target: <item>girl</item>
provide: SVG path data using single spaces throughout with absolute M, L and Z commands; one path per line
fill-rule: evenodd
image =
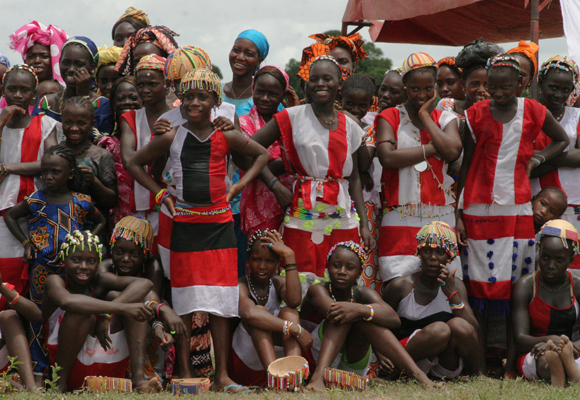
M 534 222 L 534 231 L 536 235 L 539 232 L 542 226 L 548 222 L 555 219 L 561 219 L 567 208 L 567 197 L 565 192 L 556 187 L 546 187 L 533 197 L 531 202 Z
M 344 68 L 347 72 L 349 76 L 354 73 L 358 62 L 364 60 L 368 55 L 363 47 L 364 42 L 361 38 L 360 34 L 358 33 L 348 36 L 332 36 L 325 34 L 313 34 L 308 37 L 326 45 L 330 50 L 330 55 L 336 59 L 340 66 Z
M 324 391 L 324 371 L 327 366 L 355 373 L 365 377 L 370 357 L 371 347 L 392 360 L 394 365 L 411 377 L 428 386 L 433 386 L 433 382 L 424 374 L 397 340 L 390 329 L 399 328 L 400 320 L 394 310 L 382 300 L 375 290 L 355 285 L 362 271 L 362 266 L 366 258 L 366 254 L 360 245 L 351 241 L 338 243 L 329 251 L 327 259 L 330 282 L 316 284 L 310 287 L 301 307 L 301 318 L 307 318 L 315 314 L 320 314 L 324 320 L 313 332 L 312 354 L 316 360 L 316 367 L 307 388 L 319 391 Z
M 122 48 L 113 46 L 111 47 L 104 46 L 104 48 L 98 48 L 99 56 L 99 61 L 95 73 L 95 79 L 98 89 L 98 93 L 111 101 L 111 90 L 115 82 L 119 78 L 119 74 L 114 69 L 120 55 Z
M 533 269 L 535 260 L 533 220 L 531 205 L 531 191 L 528 177 L 533 168 L 561 153 L 568 144 L 566 133 L 547 109 L 531 99 L 516 98 L 516 91 L 521 83 L 520 70 L 517 60 L 512 56 L 503 53 L 491 59 L 488 66 L 487 87 L 492 99 L 479 102 L 466 111 L 466 120 L 470 133 L 464 136 L 465 149 L 458 190 L 462 196 L 457 213 L 457 229 L 459 245 L 467 246 L 462 255 L 463 272 L 470 300 L 480 326 L 479 339 L 482 353 L 485 353 L 487 324 L 488 317 L 508 315 L 512 286 L 518 278 Z M 542 129 L 554 141 L 533 157 L 533 142 Z M 508 339 L 508 356 L 511 349 Z
M 58 250 L 71 230 L 83 229 L 86 219 L 93 221 L 93 231 L 97 234 L 104 229 L 105 221 L 101 213 L 92 205 L 90 196 L 78 193 L 83 178 L 71 150 L 61 145 L 54 145 L 47 150 L 41 160 L 41 176 L 45 188 L 29 195 L 21 202 L 8 211 L 5 216 L 6 224 L 12 234 L 24 247 L 23 261 L 30 264 L 28 273 L 30 280 L 30 299 L 41 308 L 44 291 L 44 281 L 52 274 L 63 274 L 62 265 L 58 258 Z M 35 374 L 42 374 L 48 369 L 48 355 L 43 345 L 45 338 L 42 332 L 42 323 L 30 322 L 29 340 L 32 359 L 36 362 L 34 370 Z M 17 220 L 24 217 L 28 218 L 28 236 L 23 232 Z
M 518 47 L 510 49 L 507 53 L 512 54 L 519 63 L 521 70 L 522 84 L 515 93 L 519 97 L 525 90 L 528 95 L 529 93 L 529 89 L 538 70 L 537 66 L 538 62 L 536 56 L 540 46 L 533 42 L 526 42 L 522 40 L 518 43 Z
M 67 236 L 58 256 L 63 264 L 64 276 L 52 275 L 46 279 L 46 291 L 43 301 L 43 317 L 46 322 L 47 344 L 52 364 L 58 365 L 58 385 L 61 392 L 77 390 L 83 385 L 85 377 L 92 375 L 124 378 L 126 369 L 132 350 L 128 344 L 123 330 L 124 320 L 147 321 L 155 315 L 155 309 L 143 303 L 143 299 L 153 286 L 152 282 L 144 278 L 132 277 L 120 277 L 110 273 L 97 271 L 102 254 L 103 247 L 98 238 L 89 232 L 75 230 Z M 105 347 L 101 347 L 95 335 L 96 326 L 110 322 L 109 341 Z M 162 388 L 156 380 L 136 389 L 142 391 L 158 391 Z M 110 291 L 121 292 L 113 301 L 104 300 Z
M 578 331 L 576 326 L 580 307 L 577 299 L 580 294 L 580 278 L 566 270 L 579 252 L 578 232 L 569 222 L 562 220 L 552 220 L 543 226 L 539 234 L 539 242 L 540 250 L 538 263 L 540 270 L 519 280 L 514 287 L 513 302 L 514 311 L 513 315 L 514 337 L 518 352 L 521 354 L 518 361 L 519 373 L 528 379 L 543 379 L 558 387 L 564 387 L 567 379 L 573 382 L 580 382 L 580 359 L 578 359 L 578 346 L 580 341 L 572 342 L 569 338 Z
M 289 77 L 283 69 L 275 66 L 264 66 L 256 74 L 254 78 L 253 95 L 253 101 L 255 105 L 251 108 L 249 115 L 240 117 L 241 132 L 249 138 L 270 121 L 276 113 L 285 95 L 289 94 Z M 277 202 L 273 193 L 268 188 L 267 183 L 257 179 L 251 182 L 242 193 L 240 204 L 241 226 L 242 232 L 251 236 L 258 230 L 270 229 L 274 230 L 279 229 L 283 221 L 284 211 Z M 268 149 L 270 153 L 269 168 L 276 175 L 276 179 L 289 189 L 293 179 L 284 169 L 282 161 L 280 144 L 276 141 Z
M 139 217 L 127 216 L 120 221 L 115 227 L 111 237 L 111 259 L 106 260 L 99 266 L 99 271 L 114 273 L 119 276 L 136 277 L 143 277 L 153 282 L 153 289 L 146 295 L 145 300 L 152 306 L 156 307 L 157 315 L 150 327 L 148 323 L 128 320 L 126 327 L 132 352 L 130 373 L 135 387 L 146 385 L 147 380 L 159 379 L 163 376 L 165 352 L 173 346 L 175 336 L 177 351 L 182 354 L 188 351 L 189 344 L 185 334 L 185 327 L 182 321 L 169 306 L 161 302 L 163 298 L 163 271 L 156 258 L 152 256 L 154 240 L 153 228 L 147 220 Z M 174 374 L 182 378 L 192 378 L 189 361 L 187 355 L 177 360 L 182 362 L 179 366 L 181 370 Z M 107 326 L 102 326 L 97 336 L 103 345 L 110 341 Z M 169 327 L 166 333 L 164 323 Z
M 456 66 L 455 57 L 445 57 L 437 62 L 437 91 L 440 98 L 450 98 L 456 100 L 465 100 L 465 94 L 461 82 L 461 76 L 462 70 Z
M 143 57 L 152 54 L 165 58 L 179 46 L 174 38 L 177 34 L 165 26 L 161 25 L 154 25 L 145 27 L 132 34 L 123 45 L 123 49 L 114 70 L 124 76 L 129 75 L 134 75 L 136 66 Z
M 207 69 L 195 69 L 184 76 L 181 85 L 183 106 L 187 113 L 188 121 L 177 129 L 153 138 L 150 143 L 137 152 L 127 163 L 127 168 L 136 181 L 157 195 L 156 200 L 158 204 L 163 204 L 174 221 L 168 220 L 167 232 L 171 232 L 171 278 L 173 306 L 176 312 L 181 316 L 188 330 L 187 337 L 191 335 L 192 312 L 203 311 L 210 313 L 210 328 L 216 352 L 216 373 L 213 388 L 218 391 L 238 392 L 243 389 L 229 378 L 226 365 L 229 349 L 229 318 L 238 316 L 238 300 L 236 244 L 231 213 L 228 204 L 250 181 L 256 177 L 267 162 L 268 152 L 236 131 L 221 132 L 213 129 L 210 117 L 211 109 L 220 103 L 221 87 L 218 76 Z M 143 168 L 169 151 L 176 186 L 177 204 L 167 190 L 160 187 Z M 233 150 L 253 158 L 253 165 L 241 179 L 226 194 L 225 181 L 225 159 L 230 146 Z M 217 295 L 221 301 L 216 302 Z
M 66 88 L 61 92 L 45 96 L 38 101 L 31 115 L 47 115 L 61 123 L 65 102 L 75 96 L 84 96 L 88 98 L 95 109 L 93 126 L 102 134 L 110 134 L 115 126 L 108 99 L 97 95 L 90 89 L 95 69 L 100 61 L 97 47 L 90 39 L 82 36 L 70 37 L 63 45 L 59 64 Z
M 542 65 L 538 74 L 538 80 L 542 104 L 545 105 L 566 132 L 570 143 L 563 154 L 534 170 L 532 176 L 540 178 L 531 180 L 533 195 L 538 194 L 541 189 L 553 186 L 561 189 L 566 193 L 568 205 L 562 219 L 568 221 L 578 229 L 580 225 L 578 218 L 580 201 L 578 170 L 580 166 L 580 151 L 578 147 L 580 142 L 578 136 L 580 125 L 580 109 L 566 106 L 566 101 L 578 81 L 578 68 L 574 61 L 567 57 L 553 56 L 546 60 Z M 541 133 L 536 140 L 534 148 L 539 151 L 543 150 L 551 141 L 545 134 Z M 580 269 L 580 258 L 572 263 L 572 269 Z
M 66 101 L 63 106 L 62 121 L 62 127 L 65 140 L 64 145 L 72 151 L 79 167 L 84 176 L 81 192 L 90 195 L 96 207 L 100 209 L 102 213 L 108 214 L 110 209 L 116 205 L 117 199 L 116 173 L 114 160 L 111 154 L 101 147 L 94 145 L 91 138 L 92 132 L 92 125 L 95 119 L 95 110 L 90 100 L 77 96 Z
M 38 389 L 34 378 L 32 362 L 26 334 L 24 330 L 22 317 L 28 321 L 38 323 L 42 323 L 42 314 L 39 308 L 31 301 L 24 297 L 21 298 L 20 294 L 15 290 L 15 286 L 9 283 L 4 283 L 0 274 L 0 331 L 2 340 L 5 342 L 4 347 L 0 349 L 0 371 L 5 372 L 10 367 L 8 357 L 16 357 L 19 362 L 16 366 L 19 376 L 25 388 L 32 392 L 36 392 Z
M 371 248 L 371 235 L 368 227 L 358 170 L 358 160 L 356 151 L 360 146 L 364 132 L 352 119 L 334 110 L 334 103 L 342 75 L 342 69 L 332 56 L 320 56 L 310 61 L 307 91 L 314 103 L 295 107 L 280 112 L 251 138 L 257 142 L 268 147 L 281 138 L 285 149 L 283 157 L 286 169 L 295 179 L 293 193 L 277 180 L 270 170 L 265 169 L 263 175 L 282 208 L 286 210 L 283 232 L 284 240 L 290 247 L 303 249 L 296 257 L 300 272 L 311 272 L 322 278 L 325 268 L 324 255 L 333 244 L 344 239 L 358 240 L 361 235 L 366 247 Z M 354 202 L 360 221 L 355 216 L 351 198 Z
M 385 73 L 383 80 L 378 89 L 378 95 L 380 110 L 381 112 L 388 108 L 395 107 L 400 104 L 404 103 L 407 99 L 407 94 L 405 86 L 402 80 L 400 67 L 395 69 L 389 70 Z
M 421 271 L 410 275 L 394 279 L 388 286 L 382 298 L 397 312 L 401 320 L 401 326 L 393 332 L 423 371 L 437 378 L 456 378 L 461 374 L 464 366 L 468 374 L 483 376 L 481 361 L 484 355 L 473 350 L 473 344 L 477 342 L 478 324 L 468 302 L 465 286 L 461 280 L 448 270 L 447 265 L 459 254 L 455 233 L 450 226 L 442 222 L 436 221 L 422 227 L 417 236 L 417 255 L 421 263 Z
M 416 253 L 415 236 L 425 223 L 440 220 L 454 226 L 454 194 L 451 189 L 452 179 L 447 173 L 448 164 L 459 157 L 462 146 L 458 131 L 457 118 L 451 112 L 434 110 L 436 96 L 435 83 L 436 68 L 434 58 L 424 53 L 413 53 L 403 63 L 402 78 L 407 90 L 408 100 L 402 105 L 384 111 L 376 118 L 375 127 L 377 134 L 377 150 L 379 159 L 383 167 L 382 181 L 384 193 L 383 215 L 380 229 L 379 260 L 381 275 L 383 282 L 418 271 L 420 265 L 419 260 L 413 255 Z M 454 261 L 448 268 L 452 271 L 457 270 L 460 262 Z
M 163 71 L 166 59 L 152 54 L 143 58 L 135 67 L 137 88 L 144 107 L 138 110 L 125 113 L 120 117 L 121 133 L 121 157 L 125 166 L 134 153 L 148 144 L 151 138 L 152 126 L 159 117 L 171 109 L 166 102 L 166 89 Z M 132 212 L 144 217 L 151 222 L 156 238 L 158 233 L 159 221 L 159 212 L 155 210 L 155 201 L 154 197 L 146 188 L 135 182 L 131 194 L 131 204 Z M 158 254 L 156 242 L 153 247 L 155 255 Z
M 283 243 L 281 235 L 276 230 L 258 230 L 250 238 L 248 247 L 249 275 L 239 278 L 239 305 L 242 322 L 238 325 L 233 335 L 231 360 L 228 364 L 228 369 L 232 377 L 243 384 L 250 386 L 267 386 L 266 368 L 279 357 L 294 355 L 301 355 L 309 350 L 312 343 L 312 336 L 300 326 L 300 319 L 296 307 L 301 306 L 302 292 L 293 251 Z M 280 256 L 285 258 L 285 276 L 275 276 Z M 286 306 L 281 308 L 282 300 Z
M 122 47 L 131 35 L 137 31 L 150 25 L 150 21 L 146 13 L 133 7 L 128 7 L 122 16 L 117 20 L 112 29 L 112 34 L 113 46 Z

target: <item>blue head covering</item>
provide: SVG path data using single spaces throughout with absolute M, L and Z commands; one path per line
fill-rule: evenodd
M 82 36 L 74 36 L 66 40 L 62 47 L 63 51 L 65 47 L 73 43 L 76 43 L 81 45 L 88 50 L 95 64 L 98 65 L 99 61 L 99 56 L 98 49 L 94 42 L 90 39 L 86 37 Z
M 0 64 L 2 64 L 9 68 L 11 67 L 9 60 L 6 55 L 5 55 L 2 53 L 0 53 Z
M 244 31 L 240 33 L 236 39 L 246 39 L 251 41 L 257 46 L 259 53 L 260 57 L 264 59 L 266 58 L 269 52 L 269 44 L 267 39 L 264 34 L 258 31 L 253 29 L 249 29 Z

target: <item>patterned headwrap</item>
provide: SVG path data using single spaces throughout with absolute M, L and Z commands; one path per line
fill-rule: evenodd
M 153 229 L 149 221 L 141 217 L 133 216 L 128 216 L 123 218 L 116 224 L 112 234 L 110 244 L 112 249 L 119 238 L 134 242 L 143 249 L 145 256 L 149 256 L 153 252 L 154 233 Z
M 285 70 L 275 65 L 266 65 L 259 68 L 262 69 L 268 67 L 278 69 L 276 70 L 280 71 L 284 78 L 286 82 L 284 89 L 285 93 L 289 88 L 289 77 Z M 252 83 L 252 92 L 254 91 L 255 79 Z
M 539 46 L 533 42 L 527 42 L 522 40 L 518 43 L 518 47 L 508 50 L 507 53 L 520 53 L 526 56 L 532 61 L 534 70 L 532 73 L 532 77 L 538 70 L 537 62 L 538 63 L 535 53 L 539 51 Z
M 267 39 L 264 34 L 258 31 L 253 29 L 242 31 L 235 40 L 242 39 L 246 39 L 251 41 L 255 44 L 259 51 L 259 55 L 262 59 L 266 58 L 269 52 L 269 44 Z
M 438 69 L 443 65 L 447 65 L 448 66 L 454 70 L 460 75 L 461 75 L 463 71 L 462 68 L 457 67 L 455 61 L 455 57 L 450 56 L 452 57 L 445 57 L 438 61 L 436 65 Z
M 364 60 L 368 55 L 362 47 L 364 43 L 359 33 L 348 36 L 332 36 L 324 34 L 318 34 L 310 35 L 309 37 L 328 46 L 330 50 L 334 49 L 336 47 L 340 47 L 346 49 L 351 54 L 353 61 L 353 70 L 355 69 L 358 62 Z
M 99 256 L 99 262 L 102 262 L 102 253 L 103 247 L 98 236 L 94 235 L 89 231 L 83 231 L 75 230 L 71 234 L 67 234 L 64 241 L 60 247 L 59 257 L 64 262 L 66 256 L 75 252 L 78 245 L 84 251 L 85 244 L 88 247 L 89 251 L 96 251 Z
M 120 22 L 125 19 L 130 18 L 134 18 L 141 21 L 147 25 L 150 25 L 150 21 L 147 14 L 141 10 L 139 10 L 133 7 L 128 7 L 124 13 L 116 22 Z
M 25 71 L 31 73 L 35 80 L 35 86 L 34 91 L 38 88 L 39 81 L 36 73 L 33 67 L 30 66 L 26 64 L 17 64 L 8 69 L 7 71 L 2 78 L 2 83 L 3 85 L 5 81 L 7 76 L 12 72 L 17 71 Z
M 82 36 L 75 36 L 70 38 L 64 43 L 62 47 L 63 51 L 69 45 L 75 43 L 80 45 L 86 49 L 89 53 L 95 65 L 99 65 L 99 52 L 97 47 L 94 42 L 90 39 L 86 37 Z
M 302 57 L 299 72 L 296 74 L 306 82 L 308 82 L 310 74 L 310 69 L 315 61 L 320 61 L 322 56 L 329 57 L 324 59 L 332 61 L 339 66 L 341 73 L 341 82 L 345 80 L 351 73 L 339 65 L 337 61 L 331 56 L 330 52 L 330 48 L 324 44 L 318 42 L 303 49 Z
M 355 253 L 360 260 L 363 266 L 367 258 L 367 254 L 361 245 L 351 240 L 337 243 L 331 248 L 327 256 L 327 263 L 328 263 L 332 255 L 337 249 L 337 248 L 342 247 L 347 249 Z
M 27 51 L 37 43 L 46 46 L 50 48 L 52 70 L 54 79 L 63 84 L 65 84 L 60 74 L 59 62 L 63 43 L 67 40 L 68 36 L 65 31 L 53 25 L 49 25 L 48 28 L 36 21 L 32 21 L 17 30 L 9 36 L 10 40 L 10 48 L 19 52 L 24 60 Z
M 575 87 L 578 82 L 578 76 L 580 72 L 578 67 L 576 63 L 572 59 L 567 56 L 562 56 L 556 55 L 549 58 L 542 64 L 538 73 L 538 82 L 541 83 L 546 76 L 549 70 L 554 69 L 571 72 L 573 76 L 573 83 Z
M 567 240 L 572 241 L 572 247 L 576 256 L 580 253 L 579 237 L 577 229 L 569 222 L 561 219 L 555 219 L 557 220 L 552 220 L 543 225 L 538 234 L 539 235 L 539 239 L 538 243 L 541 243 L 542 239 L 547 236 L 558 237 L 560 238 L 564 247 L 568 249 L 568 245 Z
M 164 52 L 166 56 L 175 50 L 179 46 L 175 40 L 174 37 L 179 35 L 163 25 L 156 25 L 141 29 L 133 34 L 125 43 L 123 49 L 116 66 L 115 65 L 115 70 L 123 75 L 129 75 L 133 73 L 135 65 L 133 59 L 133 54 L 138 44 L 145 43 L 150 43 L 156 46 Z
M 166 59 L 155 54 L 151 54 L 141 58 L 141 59 L 138 63 L 135 68 L 135 72 L 146 69 L 147 70 L 158 70 L 163 72 L 166 64 Z
M 121 53 L 122 49 L 123 48 L 115 46 L 107 47 L 106 45 L 102 48 L 98 48 L 99 59 L 97 67 L 95 73 L 96 76 L 100 67 L 111 64 L 116 64 L 118 60 Z
M 11 65 L 9 60 L 7 56 L 5 54 L 1 53 L 0 54 L 0 64 L 2 64 L 9 68 L 10 68 Z
M 171 52 L 167 58 L 164 70 L 165 80 L 181 80 L 188 71 L 198 68 L 212 69 L 211 61 L 209 55 L 202 49 L 198 47 L 189 45 L 187 46 L 183 46 Z
M 434 221 L 433 223 L 427 224 L 421 228 L 416 237 L 417 241 L 417 250 L 416 255 L 419 256 L 419 252 L 423 247 L 440 248 L 445 249 L 451 260 L 453 260 L 458 254 L 458 246 L 455 231 L 446 223 L 439 221 Z
M 434 59 L 429 55 L 425 53 L 421 52 L 417 52 L 412 54 L 405 59 L 402 65 L 402 69 L 401 76 L 403 77 L 409 72 L 416 69 L 429 67 L 436 68 L 436 63 Z
M 486 69 L 500 67 L 504 67 L 513 68 L 520 72 L 521 72 L 521 68 L 519 67 L 519 63 L 517 59 L 513 56 L 506 53 L 501 53 L 488 60 L 486 67 Z
M 185 94 L 188 90 L 197 89 L 215 93 L 217 97 L 218 107 L 221 103 L 221 93 L 222 95 L 221 82 L 219 76 L 210 70 L 199 68 L 191 71 L 188 71 L 181 81 L 180 86 L 180 93 Z

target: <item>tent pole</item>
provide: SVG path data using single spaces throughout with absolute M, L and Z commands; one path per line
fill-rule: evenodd
M 531 0 L 531 34 L 531 41 L 539 45 L 539 0 Z M 530 97 L 533 99 L 539 99 L 539 91 L 536 80 L 534 80 L 531 85 L 531 93 Z M 539 62 L 539 52 L 536 52 L 535 56 Z

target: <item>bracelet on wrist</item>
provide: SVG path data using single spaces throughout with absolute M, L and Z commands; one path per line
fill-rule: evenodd
M 465 305 L 463 302 L 458 303 L 460 304 L 452 304 L 450 303 L 449 305 L 452 311 L 459 310 L 460 310 L 464 309 Z
M 164 199 L 170 196 L 172 194 L 166 189 L 164 188 L 160 190 L 155 197 L 155 201 L 157 205 L 161 205 L 163 203 Z
M 20 295 L 17 291 L 15 297 L 9 304 L 13 306 L 17 303 L 20 297 Z
M 102 317 L 108 320 L 110 320 L 113 316 L 113 314 L 107 313 L 100 313 L 102 314 L 98 314 L 98 316 Z
M 287 269 L 289 267 L 297 267 L 297 264 L 295 263 L 290 263 L 286 264 L 284 268 Z
M 27 239 L 22 242 L 22 246 L 24 247 L 29 243 L 31 242 L 30 239 Z
M 368 318 L 364 318 L 365 321 L 372 321 L 374 318 L 374 310 L 371 304 L 366 304 L 370 311 L 370 316 Z
M 164 303 L 159 303 L 157 307 L 156 313 L 158 318 L 160 318 L 160 307 L 164 305 Z
M 453 292 L 452 292 L 446 300 L 449 301 L 450 301 L 450 300 L 454 295 L 458 293 L 458 291 L 456 290 Z
M 270 191 L 272 191 L 273 187 L 273 186 L 278 180 L 278 178 L 277 177 L 273 177 L 269 182 L 267 186 Z

